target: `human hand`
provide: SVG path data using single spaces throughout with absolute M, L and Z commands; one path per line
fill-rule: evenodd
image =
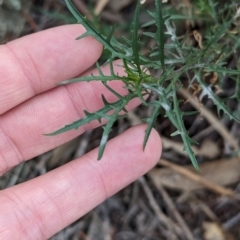
M 102 48 L 98 42 L 90 37 L 75 42 L 74 38 L 85 31 L 79 24 L 51 29 L 16 40 L 0 47 L 0 166 L 1 175 L 21 162 L 25 161 L 60 145 L 74 138 L 88 129 L 97 127 L 99 123 L 95 122 L 77 130 L 52 137 L 47 137 L 41 134 L 51 132 L 66 124 L 82 117 L 85 109 L 91 112 L 102 107 L 101 93 L 105 96 L 108 101 L 114 101 L 115 97 L 99 82 L 89 83 L 84 82 L 56 87 L 56 83 L 79 75 L 88 69 L 100 56 Z M 0 233 L 1 239 L 47 239 L 82 216 L 109 197 L 147 172 L 154 166 L 159 158 L 161 150 L 161 141 L 156 131 L 152 131 L 144 153 L 142 147 L 146 125 L 139 125 L 128 130 L 108 143 L 101 161 L 97 161 L 98 148 L 83 156 L 63 166 L 35 179 L 1 191 L 0 196 Z M 127 93 L 119 81 L 114 81 L 110 85 L 123 94 Z M 128 110 L 138 105 L 141 101 L 135 100 L 128 105 Z M 124 72 L 120 67 L 116 67 L 119 73 Z M 108 67 L 104 67 L 103 72 L 109 72 Z M 92 70 L 93 74 L 98 74 L 97 70 Z

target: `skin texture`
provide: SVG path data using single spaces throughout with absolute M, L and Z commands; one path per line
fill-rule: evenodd
M 13 41 L 5 45 L 0 46 L 0 149 L 0 171 L 1 175 L 18 164 L 56 147 L 74 138 L 87 130 L 99 126 L 99 122 L 94 122 L 75 131 L 71 131 L 54 137 L 47 137 L 42 134 L 54 131 L 63 126 L 84 116 L 84 108 L 90 112 L 98 109 L 103 105 L 100 94 L 104 94 L 108 102 L 116 99 L 100 82 L 88 83 L 83 82 L 64 86 L 56 87 L 56 83 L 84 74 L 97 73 L 96 69 L 86 72 L 101 55 L 102 47 L 97 41 L 90 37 L 78 41 L 73 40 L 85 31 L 79 24 L 54 28 Z M 114 139 L 108 142 L 102 161 L 97 161 L 98 148 L 83 156 L 63 166 L 37 178 L 10 188 L 0 191 L 0 233 L 1 239 L 47 239 L 82 216 L 102 202 L 150 170 L 157 162 L 161 153 L 161 139 L 154 129 L 151 134 L 144 153 L 142 147 L 146 125 L 140 125 L 133 127 Z M 121 82 L 115 81 L 110 85 L 121 94 L 127 94 Z M 126 109 L 130 110 L 141 102 L 136 99 L 129 103 Z M 124 74 L 122 69 L 116 65 L 116 71 L 120 74 Z M 105 74 L 109 72 L 108 65 L 102 69 Z

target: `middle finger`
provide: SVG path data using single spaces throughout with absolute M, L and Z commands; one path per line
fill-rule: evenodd
M 41 94 L 35 97 L 6 113 L 0 117 L 0 173 L 4 173 L 12 167 L 22 162 L 54 148 L 68 141 L 81 134 L 87 129 L 94 128 L 100 125 L 99 122 L 95 121 L 85 126 L 81 127 L 77 130 L 73 130 L 56 136 L 44 136 L 43 134 L 52 132 L 84 116 L 84 110 L 91 112 L 95 111 L 104 106 L 101 97 L 103 93 L 107 100 L 111 102 L 117 100 L 115 96 L 107 90 L 101 82 L 80 82 L 56 88 Z M 127 94 L 126 88 L 124 90 L 122 81 L 114 81 L 110 85 L 121 94 Z M 128 104 L 130 109 L 141 103 L 137 99 Z M 117 66 L 114 71 L 120 75 L 123 75 L 123 68 Z M 108 65 L 102 69 L 104 74 L 109 74 L 110 71 Z M 92 73 L 96 76 L 99 72 L 95 69 Z

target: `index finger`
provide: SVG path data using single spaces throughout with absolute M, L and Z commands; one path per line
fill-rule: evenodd
M 67 79 L 75 77 L 83 72 L 96 62 L 100 55 L 102 50 L 101 44 L 91 37 L 87 37 L 76 42 L 75 38 L 84 33 L 85 29 L 80 25 L 68 25 L 54 28 L 37 33 L 18 39 L 0 47 L 0 84 L 1 88 L 0 95 L 0 115 L 37 94 L 48 90 L 55 87 L 56 83 Z

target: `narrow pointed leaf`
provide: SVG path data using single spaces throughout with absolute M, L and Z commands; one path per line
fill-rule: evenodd
M 125 56 L 119 52 L 113 47 L 111 43 L 107 41 L 107 38 L 97 31 L 91 26 L 86 18 L 81 15 L 74 5 L 71 0 L 65 0 L 67 6 L 70 11 L 75 18 L 77 19 L 78 23 L 82 24 L 85 28 L 87 32 L 87 34 L 92 36 L 101 43 L 103 44 L 103 46 L 113 53 L 113 56 L 120 58 L 125 58 Z M 83 38 L 81 35 L 80 38 Z
M 153 128 L 159 114 L 160 114 L 161 107 L 162 106 L 158 103 L 157 102 L 153 112 L 151 116 L 147 119 L 146 120 L 148 124 L 148 126 L 145 133 L 143 147 L 143 151 L 145 148 L 150 135 L 152 128 Z
M 112 110 L 117 109 L 118 109 L 119 106 L 122 106 L 121 109 L 124 108 L 125 105 L 123 105 L 128 103 L 132 98 L 136 97 L 136 95 L 135 93 L 129 94 L 125 99 L 123 98 L 113 103 L 108 104 L 99 110 L 93 113 L 90 113 L 85 110 L 85 117 L 76 121 L 63 127 L 58 130 L 51 133 L 45 134 L 44 135 L 48 136 L 52 136 L 56 135 L 75 129 L 75 130 L 84 125 L 88 124 L 93 121 L 96 120 L 100 122 L 102 117 L 103 118 L 109 119 L 109 115 L 106 114 Z
M 112 129 L 112 127 L 115 122 L 118 118 L 119 113 L 120 113 L 125 106 L 130 100 L 132 98 L 128 97 L 124 99 L 122 97 L 120 104 L 119 102 L 118 106 L 115 106 L 115 111 L 112 115 L 108 116 L 108 120 L 107 124 L 103 127 L 104 130 L 102 136 L 99 148 L 98 159 L 99 161 L 102 158 L 107 142 L 109 135 Z
M 162 1 L 159 0 L 155 0 L 156 10 L 156 15 L 155 17 L 157 29 L 156 34 L 156 39 L 158 47 L 159 53 L 159 59 L 161 63 L 162 70 L 164 71 L 165 67 L 164 62 L 165 57 L 164 50 L 164 19 L 162 13 Z
M 178 130 L 172 133 L 171 134 L 170 136 L 174 136 L 181 135 L 181 132 Z
M 76 38 L 76 40 L 80 40 L 86 37 L 90 36 L 92 35 L 88 32 L 85 32 L 85 33 Z
M 194 167 L 197 171 L 200 171 L 197 160 L 193 151 L 191 147 L 191 143 L 197 143 L 189 137 L 185 127 L 182 119 L 182 115 L 180 110 L 179 108 L 179 104 L 177 100 L 176 94 L 174 94 L 173 99 L 174 107 L 174 111 L 176 115 L 177 123 L 178 121 L 178 128 L 182 139 L 184 144 L 184 149 L 188 154 L 191 161 Z
M 239 123 L 240 123 L 240 119 L 236 118 L 229 110 L 223 101 L 223 100 L 218 97 L 213 91 L 210 86 L 208 86 L 202 79 L 201 81 L 201 77 L 198 77 L 197 80 L 201 86 L 203 90 L 203 94 L 208 96 L 208 98 L 212 99 L 217 108 L 218 113 L 219 115 L 221 110 L 226 114 L 228 115 L 230 119 L 233 119 Z
M 139 44 L 138 39 L 139 21 L 139 14 L 141 3 L 140 5 L 140 0 L 138 0 L 137 3 L 135 10 L 133 22 L 132 35 L 132 45 L 134 60 L 136 61 L 134 61 L 137 67 L 139 75 L 140 75 L 142 71 L 141 69 L 139 55 Z

